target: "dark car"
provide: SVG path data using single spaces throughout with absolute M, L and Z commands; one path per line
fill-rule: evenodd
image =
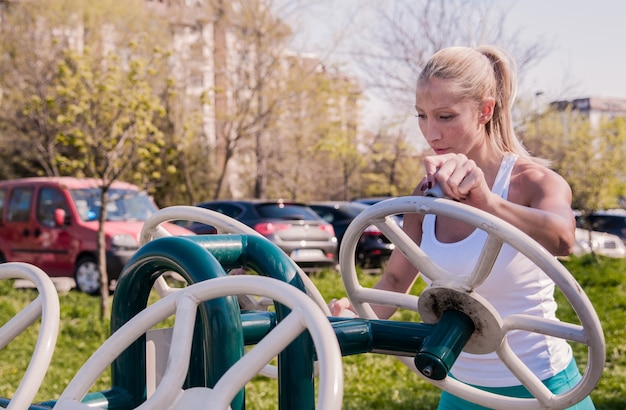
M 254 229 L 275 244 L 294 260 L 304 271 L 311 271 L 327 267 L 334 267 L 336 263 L 337 239 L 332 225 L 324 220 L 306 204 L 279 200 L 216 200 L 198 204 L 197 206 L 215 211 L 230 217 Z
M 396 198 L 392 196 L 377 196 L 373 197 L 368 197 L 352 198 L 351 202 L 368 205 L 368 206 L 373 205 L 385 200 Z M 403 214 L 395 214 L 397 215 L 392 215 L 392 218 L 401 228 L 403 224 Z
M 618 236 L 626 245 L 626 210 L 622 209 L 613 209 L 611 210 L 596 211 L 588 215 L 576 214 L 576 224 L 578 228 L 586 229 L 599 232 L 604 232 Z
M 367 205 L 372 205 L 384 200 L 393 198 L 395 197 L 389 196 L 377 196 L 373 197 L 366 197 L 354 198 L 350 201 L 360 203 Z
M 217 234 L 218 230 L 213 226 L 202 223 L 201 222 L 184 220 L 174 220 L 173 223 L 191 231 L 196 234 L 199 235 Z
M 356 261 L 358 265 L 366 269 L 375 269 L 382 268 L 388 259 L 394 247 L 376 226 L 370 225 L 363 233 L 360 238 L 356 248 Z M 321 202 L 309 203 L 309 206 L 321 216 L 325 220 L 333 225 L 340 247 L 345 232 L 348 226 L 356 216 L 370 206 L 362 203 L 343 201 L 338 201 L 336 202 Z

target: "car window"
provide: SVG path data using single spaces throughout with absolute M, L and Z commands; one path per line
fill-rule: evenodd
M 145 192 L 125 189 L 110 188 L 108 192 L 108 200 L 106 206 L 108 221 L 144 221 L 157 210 L 156 206 Z M 101 208 L 101 188 L 85 188 L 83 189 L 71 189 L 70 193 L 80 216 L 82 220 L 87 221 L 97 220 L 100 216 Z
M 55 226 L 55 210 L 61 208 L 68 214 L 69 208 L 63 194 L 60 190 L 52 188 L 42 188 L 39 194 L 36 211 L 38 221 L 44 226 L 53 227 Z
M 200 206 L 220 213 L 230 217 L 236 219 L 240 216 L 243 210 L 240 206 L 234 204 L 220 203 L 210 203 L 208 204 L 201 204 Z
M 618 229 L 623 228 L 626 224 L 626 217 L 612 216 L 595 216 L 594 221 L 594 226 L 601 229 Z
M 590 229 L 594 231 L 605 232 L 615 234 L 623 238 L 626 236 L 626 216 L 622 215 L 593 214 L 589 217 L 581 216 L 577 216 L 576 221 L 577 228 Z
M 341 209 L 351 217 L 354 218 L 358 215 L 363 211 L 369 208 L 369 206 L 368 205 L 355 203 L 349 206 L 346 206 Z
M 311 207 L 321 218 L 330 223 L 334 223 L 336 219 L 342 215 L 336 215 L 337 211 L 333 208 L 327 207 L 320 207 L 313 205 L 311 205 Z
M 355 204 L 354 205 L 350 204 L 350 205 L 341 206 L 340 208 L 336 208 L 332 206 L 321 205 L 317 205 L 313 204 L 309 206 L 320 215 L 323 219 L 332 224 L 337 221 L 344 220 L 349 220 L 353 219 L 364 210 L 368 208 L 368 206 L 363 204 Z
M 4 213 L 5 203 L 6 189 L 0 189 L 0 221 Z
M 320 217 L 310 208 L 298 205 L 290 204 L 260 204 L 255 207 L 259 215 L 264 218 L 278 219 L 299 220 L 318 220 Z
M 8 205 L 7 221 L 14 222 L 25 222 L 29 220 L 29 214 L 34 187 L 21 187 L 19 188 L 14 188 Z

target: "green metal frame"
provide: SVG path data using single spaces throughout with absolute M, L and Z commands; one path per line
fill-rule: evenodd
M 112 308 L 111 329 L 113 333 L 146 307 L 152 287 L 157 278 L 167 272 L 177 272 L 189 284 L 226 275 L 226 270 L 242 266 L 250 268 L 260 274 L 287 282 L 306 293 L 305 286 L 293 261 L 276 246 L 264 238 L 252 235 L 229 234 L 181 237 L 168 237 L 156 239 L 143 246 L 128 263 L 119 279 Z M 444 378 L 474 330 L 471 320 L 461 312 L 449 311 L 444 314 L 438 324 L 413 323 L 384 320 L 330 318 L 344 356 L 372 352 L 415 357 L 416 366 L 431 378 L 436 379 Z M 275 304 L 275 312 L 241 312 L 235 296 L 208 301 L 200 305 L 192 346 L 192 355 L 185 387 L 213 387 L 219 379 L 245 352 L 245 345 L 257 344 L 289 311 L 285 306 Z M 128 347 L 112 364 L 112 388 L 102 392 L 89 393 L 82 402 L 105 409 L 122 410 L 135 408 L 146 400 L 146 339 L 144 335 Z M 314 369 L 315 351 L 309 334 L 305 331 L 278 356 L 279 408 L 290 410 L 315 409 Z M 245 393 L 243 389 L 230 404 L 233 409 L 245 409 Z M 31 406 L 31 410 L 40 410 L 53 407 L 55 400 Z

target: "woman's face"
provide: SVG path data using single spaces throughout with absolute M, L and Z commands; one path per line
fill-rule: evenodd
M 450 81 L 433 78 L 426 83 L 418 86 L 416 96 L 416 107 L 420 130 L 428 143 L 436 154 L 455 153 L 471 154 L 478 148 L 486 145 L 486 133 L 484 125 L 491 117 L 493 106 L 489 109 L 486 117 L 484 110 L 485 103 L 481 104 L 452 92 L 452 85 Z

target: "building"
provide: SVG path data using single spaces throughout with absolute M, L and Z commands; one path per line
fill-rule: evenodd
M 595 128 L 599 126 L 601 119 L 611 119 L 617 117 L 626 117 L 626 99 L 622 99 L 599 97 L 587 97 L 570 100 L 555 101 L 550 103 L 550 109 L 559 111 L 563 111 L 570 109 L 583 115 L 588 118 L 592 127 Z
M 284 40 L 292 30 L 278 18 L 268 18 L 273 24 L 250 20 L 250 16 L 242 13 L 238 1 L 214 2 L 199 0 L 146 0 L 148 9 L 167 19 L 172 27 L 174 50 L 174 71 L 180 84 L 185 84 L 188 103 L 195 110 L 201 95 L 205 97 L 202 106 L 202 135 L 217 156 L 211 160 L 216 168 L 226 168 L 226 186 L 218 187 L 219 195 L 236 197 L 250 195 L 245 186 L 250 175 L 268 174 L 263 168 L 268 166 L 264 156 L 271 155 L 270 151 L 282 145 L 275 142 L 283 134 L 291 133 L 294 118 L 309 118 L 320 110 L 310 106 L 304 93 L 292 79 L 290 84 L 288 78 L 299 77 L 300 83 L 307 77 L 323 77 L 333 85 L 340 97 L 327 101 L 330 108 L 327 120 L 336 124 L 343 130 L 355 130 L 360 122 L 360 98 L 363 93 L 357 80 L 328 69 L 315 56 L 294 53 L 284 47 Z M 263 182 L 257 181 L 254 196 L 263 195 Z M 280 98 L 291 101 L 288 109 L 280 108 Z M 271 128 L 270 116 L 281 120 Z M 266 144 L 271 135 L 272 147 L 261 147 Z M 259 0 L 258 6 L 261 11 L 265 6 L 263 0 Z M 246 142 L 242 141 L 244 132 L 249 134 Z M 232 153 L 237 158 L 227 157 Z M 293 98 L 295 93 L 301 98 Z

